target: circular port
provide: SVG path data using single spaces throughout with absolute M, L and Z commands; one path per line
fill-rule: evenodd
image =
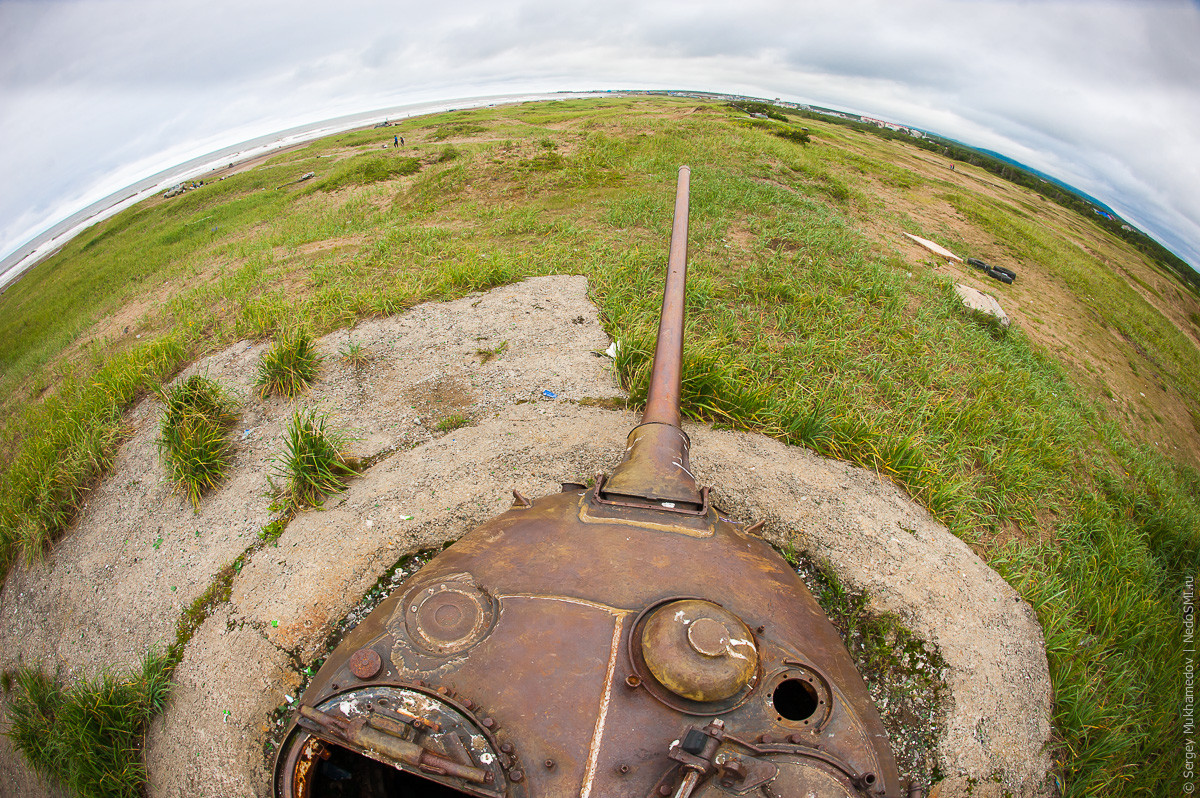
M 788 678 L 779 683 L 773 692 L 772 701 L 774 708 L 781 718 L 792 721 L 804 721 L 810 718 L 816 711 L 819 705 L 819 700 L 817 692 L 813 685 L 806 680 L 795 678 Z
M 441 655 L 455 654 L 466 650 L 487 636 L 493 624 L 495 613 L 493 600 L 477 586 L 469 574 L 456 574 L 428 583 L 410 592 L 397 607 L 396 615 L 403 614 L 403 623 L 409 639 L 418 647 L 430 653 Z

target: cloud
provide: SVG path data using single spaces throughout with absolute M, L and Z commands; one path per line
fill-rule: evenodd
M 0 255 L 73 209 L 183 158 L 245 138 L 321 118 L 428 99 L 511 91 L 636 87 L 672 87 L 732 91 L 833 105 L 918 126 L 1006 154 L 1057 176 L 1109 203 L 1200 265 L 1200 157 L 1200 47 L 1200 6 L 1192 2 L 1018 2 L 1014 0 L 918 0 L 906 3 L 847 0 L 837 2 L 620 0 L 606 5 L 568 0 L 404 4 L 379 0 L 348 0 L 335 8 L 308 0 L 245 3 L 228 0 L 61 0 L 0 2 L 0 167 L 8 183 L 0 194 Z

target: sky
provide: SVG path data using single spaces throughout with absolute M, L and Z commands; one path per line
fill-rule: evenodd
M 338 116 L 407 104 L 497 94 L 628 88 L 662 88 L 728 92 L 824 105 L 911 125 L 1013 158 L 1091 194 L 1200 269 L 1200 0 L 838 0 L 832 3 L 797 0 L 618 0 L 600 3 L 571 0 L 444 0 L 440 2 L 357 0 L 0 0 L 0 260 L 75 211 L 163 169 L 254 137 Z

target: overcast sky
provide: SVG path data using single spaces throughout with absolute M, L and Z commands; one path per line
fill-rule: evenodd
M 1007 155 L 1093 194 L 1200 269 L 1200 4 L 1199 0 L 1028 2 L 1005 0 L 843 0 L 815 3 L 787 0 L 580 2 L 564 0 L 406 2 L 277 0 L 0 0 L 0 258 L 71 213 L 163 168 L 249 138 L 340 115 L 416 102 L 500 93 L 617 88 L 678 88 L 735 92 L 839 107 L 920 127 Z

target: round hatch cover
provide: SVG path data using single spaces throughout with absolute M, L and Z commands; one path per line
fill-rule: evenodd
M 461 652 L 483 639 L 491 628 L 494 618 L 494 605 L 492 599 L 477 586 L 466 573 L 429 583 L 410 593 L 402 604 L 406 630 L 413 643 L 431 653 L 446 655 Z
M 641 635 L 642 655 L 646 665 L 657 681 L 675 694 L 694 701 L 709 702 L 730 698 L 746 687 L 755 674 L 758 662 L 758 653 L 749 629 L 735 614 L 711 602 L 693 599 L 685 599 L 668 603 L 653 611 L 646 620 Z

